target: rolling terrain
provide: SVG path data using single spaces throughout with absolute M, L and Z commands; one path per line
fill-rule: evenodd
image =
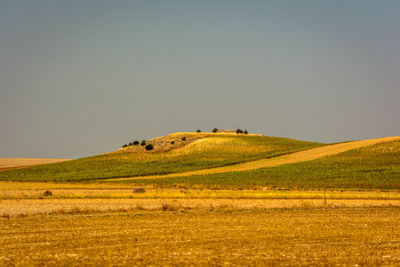
M 125 147 L 110 153 L 69 161 L 10 170 L 0 171 L 0 265 L 24 266 L 69 265 L 152 265 L 213 264 L 220 265 L 368 265 L 396 265 L 400 264 L 399 233 L 395 230 L 399 223 L 400 191 L 400 137 L 394 137 L 329 144 L 314 143 L 285 138 L 225 133 L 178 133 L 145 141 L 155 146 L 149 152 L 141 145 Z M 133 193 L 138 186 L 144 193 Z
M 98 180 L 113 178 L 177 173 L 230 165 L 238 163 L 279 156 L 323 145 L 319 143 L 302 141 L 292 139 L 257 135 L 246 135 L 210 133 L 178 133 L 152 140 L 146 142 L 156 144 L 154 151 L 146 151 L 143 146 L 132 146 L 110 153 L 54 164 L 1 172 L 0 180 L 19 181 L 43 181 L 72 182 Z M 159 143 L 163 143 L 160 152 L 158 147 Z M 171 144 L 172 140 L 176 144 Z
M 127 183 L 150 186 L 172 187 L 181 186 L 195 188 L 250 188 L 254 187 L 307 189 L 316 188 L 378 188 L 382 189 L 389 188 L 395 189 L 400 188 L 400 137 L 389 137 L 333 144 L 323 144 L 276 137 L 270 137 L 254 134 L 247 135 L 231 133 L 177 133 L 147 141 L 154 145 L 154 150 L 148 151 L 141 145 L 131 145 L 110 153 L 69 161 L 0 172 L 0 180 L 7 181 L 56 182 L 98 182 Z
M 262 168 L 244 171 L 236 171 L 203 175 L 196 175 L 177 177 L 172 177 L 168 179 L 160 178 L 134 180 L 139 184 L 155 184 L 159 186 L 173 186 L 181 185 L 195 187 L 228 188 L 250 188 L 257 187 L 295 189 L 328 188 L 379 189 L 400 189 L 400 140 L 396 137 L 386 139 L 381 139 L 386 141 L 363 147 L 353 149 L 334 155 L 326 156 L 314 160 L 301 162 L 297 161 L 292 164 L 266 166 Z M 281 163 L 281 159 L 272 159 L 270 163 Z M 296 154 L 304 154 L 300 152 L 288 156 L 287 159 Z M 310 150 L 319 150 L 320 148 Z
M 110 181 L 119 181 L 135 179 L 158 179 L 165 178 L 182 177 L 198 175 L 205 175 L 232 172 L 237 172 L 253 170 L 264 168 L 290 164 L 314 160 L 324 157 L 342 153 L 351 150 L 371 146 L 376 144 L 396 141 L 400 141 L 400 137 L 385 137 L 387 138 L 382 138 L 358 141 L 349 142 L 330 145 L 314 148 L 277 157 L 257 160 L 220 167 L 182 173 L 177 173 L 162 175 L 157 175 L 140 177 L 124 178 L 110 179 Z

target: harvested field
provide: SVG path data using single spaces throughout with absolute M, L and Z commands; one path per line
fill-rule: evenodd
M 397 229 L 400 222 L 399 209 L 392 207 L 376 208 L 301 208 L 237 211 L 226 209 L 210 211 L 200 210 L 192 211 L 147 211 L 81 214 L 43 215 L 4 218 L 0 220 L 0 265 L 24 266 L 85 265 L 241 265 L 350 265 L 355 266 L 400 265 L 400 233 Z
M 37 165 L 47 164 L 61 162 L 68 161 L 71 159 L 61 159 L 41 158 L 0 158 L 0 171 L 5 170 L 20 168 Z

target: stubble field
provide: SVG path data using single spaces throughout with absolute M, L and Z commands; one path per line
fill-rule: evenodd
M 141 211 L 114 212 L 16 216 L 0 219 L 0 265 L 22 266 L 41 265 L 60 265 L 64 266 L 93 265 L 254 265 L 370 265 L 400 265 L 400 232 L 398 228 L 400 223 L 399 208 L 395 207 L 333 208 L 310 208 L 259 209 L 241 210 L 224 208 L 211 210 Z

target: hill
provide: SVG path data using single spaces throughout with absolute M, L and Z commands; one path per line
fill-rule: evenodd
M 388 137 L 382 138 L 365 140 L 349 142 L 327 145 L 320 147 L 313 148 L 298 152 L 291 153 L 286 155 L 271 158 L 267 158 L 226 166 L 188 172 L 182 173 L 175 173 L 162 175 L 158 175 L 139 177 L 123 178 L 109 179 L 113 181 L 122 180 L 152 179 L 167 178 L 201 175 L 235 172 L 239 172 L 283 165 L 313 160 L 341 153 L 350 150 L 374 145 L 386 142 L 397 141 L 399 137 Z
M 385 139 L 390 141 L 385 141 L 368 146 L 349 150 L 335 155 L 328 156 L 313 160 L 278 166 L 274 166 L 245 171 L 209 174 L 207 175 L 194 175 L 183 177 L 174 177 L 166 179 L 160 178 L 134 180 L 138 184 L 151 184 L 161 186 L 183 185 L 189 187 L 234 188 L 251 188 L 258 187 L 294 189 L 331 188 L 376 189 L 400 189 L 400 137 Z M 306 152 L 307 151 L 292 154 L 287 157 Z M 310 150 L 319 150 L 319 148 Z
M 69 181 L 67 182 L 98 180 L 112 178 L 152 175 L 184 172 L 223 166 L 261 159 L 275 157 L 323 145 L 319 143 L 303 141 L 285 138 L 264 136 L 252 134 L 247 135 L 230 133 L 177 133 L 154 139 L 147 142 L 155 145 L 155 150 L 147 151 L 141 146 L 130 146 L 110 153 L 54 164 L 30 167 L 23 169 L 0 172 L 0 180 L 17 181 Z M 174 146 L 170 143 L 174 141 Z
M 63 162 L 0 172 L 0 180 L 6 181 L 75 182 L 97 182 L 104 181 L 168 187 L 178 186 L 208 188 L 288 188 L 299 189 L 322 188 L 382 188 L 400 189 L 400 137 L 391 137 L 334 144 L 324 144 L 277 137 L 271 137 L 254 134 L 245 135 L 226 132 L 224 133 L 176 133 L 146 141 L 154 145 L 154 150 L 148 151 L 141 145 L 125 147 L 109 153 Z

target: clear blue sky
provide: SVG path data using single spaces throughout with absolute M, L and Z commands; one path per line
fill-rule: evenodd
M 63 1 L 1 0 L 0 5 L 0 157 L 78 157 L 116 150 L 120 145 L 135 139 L 147 139 L 177 131 L 210 130 L 214 128 L 244 128 L 261 134 L 327 142 L 400 135 L 400 1 L 337 0 L 333 1 L 236 1 L 232 0 L 222 1 L 131 1 L 69 0 Z

